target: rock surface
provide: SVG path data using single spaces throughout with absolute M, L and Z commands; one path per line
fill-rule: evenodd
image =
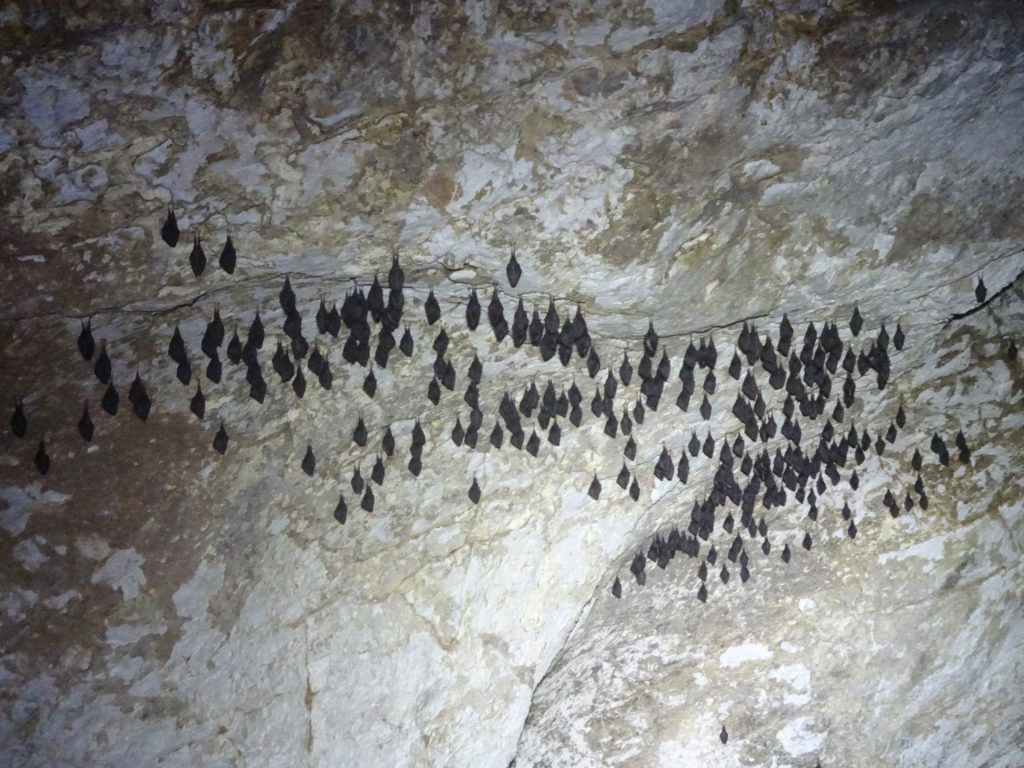
M 1007 359 L 1010 340 L 1021 341 L 1024 256 L 1024 15 L 1013 3 L 633 1 L 568 8 L 549 3 L 216 3 L 203 11 L 175 2 L 82 3 L 72 7 L 23 4 L 0 13 L 0 187 L 3 275 L 0 285 L 0 386 L 10 406 L 23 398 L 28 435 L 0 435 L 0 514 L 4 620 L 0 626 L 0 745 L 12 766 L 385 766 L 786 765 L 1017 766 L 1024 760 L 1021 362 Z M 772 554 L 751 551 L 751 581 L 709 579 L 708 604 L 696 601 L 696 563 L 681 555 L 638 590 L 628 571 L 633 554 L 689 515 L 711 485 L 712 462 L 695 460 L 687 485 L 650 475 L 663 444 L 678 458 L 692 431 L 734 436 L 736 387 L 725 371 L 744 319 L 775 336 L 784 311 L 798 329 L 836 319 L 845 343 L 855 303 L 866 318 L 857 349 L 899 322 L 908 337 L 885 390 L 866 377 L 845 423 L 882 435 L 902 402 L 909 422 L 880 457 L 870 449 L 858 489 L 830 484 L 815 523 L 799 503 L 768 511 Z M 673 363 L 664 398 L 636 430 L 639 503 L 615 485 L 626 437 L 607 438 L 587 407 L 595 386 L 579 356 L 567 367 L 493 338 L 485 311 L 495 284 L 510 319 L 519 293 L 530 310 L 583 311 L 604 367 L 638 357 L 651 318 Z M 386 273 L 396 249 L 406 273 L 404 317 L 416 341 L 411 358 L 395 349 L 371 399 L 361 389 L 367 370 L 343 362 L 340 341 L 316 335 L 315 310 Z M 504 389 L 517 396 L 531 379 L 583 389 L 585 421 L 537 456 L 486 442 Z M 215 309 L 243 337 L 258 307 L 268 332 L 261 358 L 269 390 L 263 406 L 248 397 L 244 368 L 224 362 L 223 383 L 207 381 L 199 342 Z M 285 319 L 276 297 L 288 274 L 308 338 L 330 357 L 335 384 L 325 392 L 312 377 L 300 401 L 269 367 Z M 696 336 L 714 334 L 719 382 L 709 422 L 674 406 L 684 348 Z M 426 398 L 437 328 L 422 319 L 430 288 L 440 301 L 458 381 L 433 407 Z M 474 352 L 481 358 L 484 425 L 475 451 L 450 441 Z M 84 319 L 109 350 L 122 403 L 116 417 L 101 411 L 104 389 L 74 346 Z M 368 480 L 388 424 L 398 443 L 370 514 L 348 484 L 355 467 Z M 931 504 L 891 518 L 880 502 L 887 487 L 904 497 L 917 447 Z M 194 381 L 182 387 L 165 352 L 176 324 L 185 338 Z M 138 371 L 154 404 L 145 423 L 133 417 L 127 395 Z M 427 436 L 419 478 L 406 469 L 416 419 Z M 471 333 L 463 320 L 470 286 L 478 288 L 485 318 Z M 927 449 L 933 431 L 944 435 L 954 455 L 947 469 Z M 194 235 L 201 238 L 209 264 L 198 278 L 188 263 Z M 159 235 L 169 205 L 182 237 L 172 250 Z M 239 254 L 234 275 L 216 263 L 228 233 Z M 85 399 L 97 429 L 89 445 L 76 432 Z M 504 274 L 513 243 L 524 275 L 513 289 Z M 188 404 L 201 377 L 207 412 L 197 421 Z M 815 446 L 824 420 L 803 420 L 805 446 Z M 860 530 L 852 542 L 838 513 L 846 501 Z M 52 463 L 44 477 L 32 465 L 41 438 Z M 961 428 L 974 455 L 963 463 L 952 444 Z M 222 421 L 231 439 L 223 456 L 210 447 Z M 360 417 L 370 430 L 365 449 L 349 440 Z M 638 395 L 637 380 L 617 393 L 616 412 Z M 308 443 L 318 459 L 312 478 L 299 468 Z M 341 493 L 349 504 L 344 527 L 331 518 Z M 975 312 L 979 276 L 992 301 Z M 586 494 L 595 473 L 604 487 L 597 503 Z M 787 541 L 795 552 L 787 566 L 776 555 Z M 483 499 L 466 498 L 475 478 Z

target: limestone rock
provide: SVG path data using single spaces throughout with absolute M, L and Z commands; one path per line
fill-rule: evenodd
M 22 4 L 0 15 L 2 231 L 0 389 L 28 415 L 25 439 L 0 436 L 0 543 L 4 556 L 0 729 L 10 765 L 478 766 L 676 764 L 1020 766 L 1022 756 L 1021 370 L 1015 350 L 1022 331 L 1024 17 L 1017 4 L 632 0 L 592 4 L 384 2 L 195 8 L 166 0 L 118 6 L 87 0 L 71 4 Z M 892 370 L 860 380 L 843 420 L 871 433 L 858 483 L 826 484 L 813 522 L 796 503 L 768 512 L 768 544 L 727 558 L 732 538 L 714 532 L 720 559 L 698 600 L 697 563 L 682 555 L 646 566 L 643 590 L 627 575 L 633 555 L 687 517 L 717 478 L 706 456 L 691 456 L 666 480 L 651 474 L 664 444 L 675 462 L 692 434 L 714 435 L 715 460 L 745 431 L 731 409 L 741 384 L 726 374 L 745 321 L 778 340 L 784 312 L 799 356 L 805 326 L 838 322 L 844 344 L 855 305 L 864 320 L 856 344 L 865 364 L 885 322 Z M 347 346 L 346 296 L 363 297 L 378 274 L 389 276 L 381 315 L 413 341 L 375 367 L 372 397 L 363 387 L 380 328 Z M 197 402 L 192 378 L 208 319 L 216 310 L 232 340 Z M 122 389 L 138 375 L 151 402 L 145 421 L 99 408 L 107 382 Z M 301 394 L 269 372 L 278 340 L 319 379 Z M 679 372 L 689 342 L 715 343 L 717 361 L 682 398 Z M 470 332 L 464 321 L 471 291 L 517 315 Z M 901 503 L 916 479 L 909 458 L 918 448 L 926 491 L 894 517 L 879 502 L 890 485 Z M 962 428 L 967 444 L 940 466 L 926 449 L 933 431 L 953 443 Z M 782 395 L 765 381 L 751 404 L 782 423 Z M 188 243 L 229 259 L 194 273 Z M 816 445 L 825 420 L 798 416 L 805 446 Z M 349 479 L 380 461 L 387 471 L 354 492 Z M 473 411 L 464 398 L 474 355 L 481 363 Z M 902 403 L 907 420 L 892 443 L 881 438 Z M 95 419 L 89 443 L 77 433 L 84 400 Z M 647 325 L 657 328 L 659 356 L 642 357 Z M 177 328 L 185 344 L 181 361 L 166 356 Z M 295 459 L 316 444 L 315 474 Z M 432 374 L 442 383 L 435 406 L 425 397 Z M 618 390 L 590 392 L 617 370 Z M 591 409 L 567 399 L 574 382 Z M 32 462 L 45 440 L 46 475 Z M 502 448 L 486 439 L 501 418 Z M 857 538 L 838 512 L 847 502 Z M 506 392 L 518 416 L 498 411 Z M 708 424 L 697 415 L 704 383 Z M 278 298 L 287 278 L 295 306 Z M 529 416 L 519 405 L 538 386 Z M 587 334 L 574 338 L 577 309 Z

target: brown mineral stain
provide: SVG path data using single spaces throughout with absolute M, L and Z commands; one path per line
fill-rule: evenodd
M 577 95 L 588 98 L 598 94 L 600 87 L 600 71 L 595 67 L 587 67 L 572 73 L 563 85 L 563 94 L 570 99 Z
M 430 204 L 438 209 L 444 209 L 453 199 L 455 192 L 455 183 L 450 169 L 444 166 L 438 166 L 426 179 L 423 186 L 423 192 Z

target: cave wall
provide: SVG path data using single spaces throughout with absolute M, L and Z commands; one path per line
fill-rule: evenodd
M 10 5 L 0 17 L 1 390 L 28 415 L 27 436 L 0 435 L 0 517 L 3 578 L 0 750 L 16 766 L 547 765 L 896 765 L 1017 766 L 1022 761 L 1021 368 L 1007 353 L 1021 329 L 1024 163 L 1024 18 L 1015 4 L 828 2 L 398 3 L 91 3 Z M 688 517 L 711 484 L 714 464 L 696 459 L 686 485 L 650 474 L 664 444 L 677 459 L 692 434 L 736 435 L 736 383 L 724 372 L 745 320 L 776 338 L 784 312 L 797 331 L 835 319 L 844 341 L 861 350 L 898 323 L 908 338 L 885 389 L 865 376 L 846 422 L 882 435 L 902 403 L 908 423 L 880 455 L 868 450 L 858 489 L 831 484 L 815 522 L 797 502 L 769 511 L 771 555 L 751 549 L 751 581 L 711 579 L 707 605 L 696 600 L 696 563 L 680 555 L 641 590 L 628 572 L 634 553 Z M 405 314 L 416 349 L 375 368 L 377 395 L 362 391 L 367 369 L 343 362 L 340 342 L 316 333 L 315 309 L 386 273 L 396 251 L 405 272 Z M 638 502 L 615 484 L 626 437 L 608 438 L 586 404 L 626 353 L 637 366 L 649 320 L 673 363 L 664 398 L 636 429 Z M 549 381 L 582 388 L 585 420 L 536 456 L 486 443 L 502 394 Z M 510 318 L 519 295 L 529 310 L 583 311 L 602 366 L 595 380 L 577 355 L 568 367 L 493 337 L 485 312 L 494 285 Z M 200 340 L 214 309 L 243 337 L 257 308 L 267 326 L 265 403 L 249 399 L 243 369 L 226 363 L 221 384 L 203 379 Z M 310 340 L 330 356 L 335 384 L 325 392 L 312 377 L 301 401 L 268 368 L 284 319 L 277 295 L 288 275 Z M 702 337 L 716 340 L 718 385 L 709 419 L 674 406 L 685 347 Z M 422 308 L 431 288 L 439 301 L 458 383 L 434 407 L 426 397 L 438 325 L 427 326 Z M 122 406 L 113 418 L 99 407 L 104 390 L 74 346 L 84 319 L 109 349 Z M 473 451 L 450 440 L 473 354 L 483 361 L 481 441 Z M 178 325 L 206 395 L 206 417 L 197 421 L 165 350 Z M 388 425 L 399 443 L 369 514 L 348 485 L 356 466 L 367 479 Z M 891 517 L 880 501 L 888 487 L 903 501 L 918 448 L 931 504 Z M 154 403 L 147 421 L 134 418 L 124 396 L 138 371 Z M 416 420 L 427 436 L 421 475 L 406 468 Z M 464 323 L 469 288 L 478 289 L 486 317 L 474 332 Z M 159 235 L 169 205 L 183 234 L 173 249 Z M 234 275 L 216 265 L 228 233 L 239 253 Z M 211 261 L 199 277 L 188 264 L 194 234 Z M 85 400 L 97 427 L 88 445 L 75 430 Z M 928 449 L 933 432 L 943 435 L 954 455 L 946 467 Z M 524 275 L 513 288 L 504 271 L 513 244 Z M 851 541 L 838 509 L 849 503 L 860 533 Z M 41 438 L 52 463 L 45 477 L 32 464 Z M 806 444 L 814 446 L 825 418 L 803 421 Z M 222 421 L 231 437 L 224 456 L 210 447 Z M 349 439 L 360 417 L 371 433 L 366 449 Z M 637 380 L 617 392 L 616 411 L 638 396 Z M 318 458 L 312 478 L 299 468 L 308 443 Z M 866 320 L 856 340 L 847 325 L 855 304 Z M 342 493 L 351 511 L 344 526 L 331 517 Z M 959 429 L 972 449 L 965 462 L 952 445 Z M 603 485 L 598 502 L 586 495 L 595 474 Z M 778 414 L 782 397 L 764 388 L 768 407 Z M 475 477 L 483 495 L 478 505 L 466 498 Z M 989 286 L 983 307 L 974 293 L 979 277 Z

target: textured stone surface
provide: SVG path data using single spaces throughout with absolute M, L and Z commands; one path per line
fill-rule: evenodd
M 807 521 L 803 509 L 773 515 L 770 556 L 749 545 L 752 579 L 741 586 L 737 567 L 724 559 L 732 537 L 720 531 L 713 539 L 733 576 L 725 585 L 710 567 L 708 605 L 696 601 L 698 562 L 679 554 L 663 573 L 649 563 L 647 588 L 639 589 L 622 566 L 623 598 L 618 602 L 606 589 L 597 594 L 538 689 L 521 742 L 517 765 L 586 766 L 660 763 L 680 765 L 821 765 L 1018 765 L 1024 704 L 1021 699 L 1022 602 L 1020 446 L 1023 440 L 1020 377 L 1007 371 L 1001 347 L 992 341 L 1005 326 L 1021 327 L 1019 297 L 1011 310 L 939 332 L 920 345 L 927 351 L 897 396 L 908 402 L 908 430 L 880 457 L 872 455 L 858 470 L 862 480 L 856 492 L 845 481 L 823 494 L 818 522 Z M 923 472 L 932 502 L 894 520 L 878 501 L 890 486 L 900 499 L 915 477 L 907 459 L 923 436 L 951 429 L 950 419 L 973 412 L 978 446 L 969 465 L 948 470 L 929 460 Z M 849 541 L 840 511 L 848 500 L 858 527 L 857 539 Z M 688 523 L 689 509 L 664 515 L 670 523 Z M 814 535 L 813 548 L 806 553 L 799 544 L 805 529 Z M 785 541 L 794 553 L 788 566 L 778 556 Z M 724 748 L 717 737 L 724 723 L 731 737 Z M 942 366 L 927 365 L 933 355 Z
M 1024 45 L 1021 11 L 1012 4 L 623 2 L 565 9 L 558 4 L 23 4 L 0 13 L 0 387 L 9 402 L 24 397 L 30 432 L 21 441 L 6 430 L 0 439 L 0 746 L 11 765 L 638 765 L 653 760 L 684 764 L 1020 765 L 1022 658 L 1020 363 L 1005 362 L 1008 339 L 1021 337 Z M 876 434 L 903 399 L 909 425 L 853 493 L 836 486 L 832 499 L 849 499 L 862 533 L 850 543 L 824 503 L 815 525 L 795 506 L 773 516 L 770 539 L 797 544 L 798 530 L 814 530 L 816 544 L 788 566 L 754 552 L 753 580 L 713 587 L 706 607 L 694 599 L 693 562 L 675 563 L 616 602 L 607 589 L 653 533 L 685 519 L 711 473 L 696 463 L 687 487 L 655 482 L 649 473 L 663 442 L 678 453 L 693 425 L 707 426 L 674 406 L 675 374 L 691 334 L 717 329 L 720 392 L 714 399 L 714 434 L 735 432 L 725 367 L 743 318 L 774 331 L 784 310 L 801 331 L 834 316 L 844 325 L 857 301 L 870 337 L 899 320 L 909 337 L 883 393 L 865 378 L 852 417 Z M 538 457 L 486 443 L 501 392 L 575 376 L 588 403 L 594 388 L 579 358 L 569 368 L 495 341 L 486 325 L 467 333 L 462 319 L 468 286 L 501 289 L 507 317 L 519 293 L 543 311 L 553 295 L 561 312 L 583 308 L 604 363 L 616 365 L 627 349 L 635 365 L 650 317 L 673 358 L 673 377 L 658 412 L 637 430 L 641 504 L 614 485 L 625 438 L 605 439 L 595 418 Z M 395 352 L 372 401 L 359 390 L 366 372 L 342 363 L 340 342 L 330 342 L 335 388 L 325 393 L 313 381 L 301 402 L 268 369 L 280 330 L 279 285 L 290 273 L 310 339 L 319 295 L 338 300 L 400 252 L 406 275 L 406 314 L 418 345 L 410 360 Z M 207 415 L 198 423 L 165 346 L 177 323 L 197 369 L 203 327 L 215 308 L 243 333 L 258 306 L 269 332 L 263 367 L 271 388 L 264 406 L 246 397 L 244 371 L 225 362 L 224 384 L 205 383 Z M 962 427 L 975 452 L 972 464 L 924 470 L 932 505 L 891 520 L 879 503 L 886 484 L 906 488 L 910 452 Z M 430 286 L 442 302 L 457 388 L 432 407 L 425 398 L 434 330 L 422 320 Z M 74 350 L 80 318 L 107 342 L 122 398 L 121 413 L 109 418 L 98 406 L 103 390 Z M 485 361 L 478 451 L 455 447 L 449 439 L 474 351 Z M 368 476 L 384 426 L 392 423 L 399 446 L 371 516 L 347 489 L 354 466 Z M 155 402 L 145 424 L 131 416 L 126 387 L 139 370 Z M 423 474 L 416 480 L 405 469 L 414 418 L 427 434 Z M 982 275 L 991 294 L 1011 286 L 981 312 L 943 326 L 944 320 L 975 305 L 972 289 Z M 160 241 L 165 206 L 173 201 L 183 240 L 175 250 Z M 192 234 L 199 233 L 211 261 L 201 279 L 187 263 Z M 229 231 L 239 253 L 238 271 L 224 275 L 215 265 Z M 514 291 L 503 276 L 510 243 L 515 243 L 525 275 Z M 97 428 L 87 448 L 74 428 L 87 399 Z M 53 467 L 44 479 L 31 459 L 45 435 Z M 330 518 L 340 492 L 347 492 L 351 519 L 343 528 Z M 348 439 L 360 414 L 372 432 L 367 450 Z M 232 438 L 226 456 L 209 446 L 222 419 Z M 299 467 L 308 440 L 319 459 L 314 478 Z M 593 473 L 605 483 L 598 503 L 585 496 Z M 465 496 L 475 474 L 484 498 L 476 507 Z

